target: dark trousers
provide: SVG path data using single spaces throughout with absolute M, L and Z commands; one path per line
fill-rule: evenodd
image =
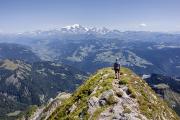
M 116 79 L 120 79 L 120 69 L 114 69 L 115 73 L 115 77 Z

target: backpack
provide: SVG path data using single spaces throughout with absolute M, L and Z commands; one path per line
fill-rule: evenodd
M 120 69 L 120 64 L 118 63 L 114 63 L 114 69 Z

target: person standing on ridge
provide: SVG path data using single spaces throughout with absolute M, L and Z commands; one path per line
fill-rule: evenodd
M 118 60 L 118 58 L 116 58 L 116 62 L 114 64 L 115 77 L 115 79 L 120 79 L 120 64 Z

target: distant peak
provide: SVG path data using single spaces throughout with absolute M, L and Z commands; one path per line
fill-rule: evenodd
M 71 25 L 61 28 L 69 31 L 72 31 L 78 33 L 76 32 L 80 33 L 78 32 L 83 33 L 89 32 L 87 33 L 92 32 L 101 34 L 105 34 L 111 31 L 109 29 L 104 27 L 100 29 L 101 28 L 91 27 L 93 28 L 88 28 L 83 26 L 79 24 L 75 24 Z
M 81 27 L 81 25 L 79 24 L 76 24 L 72 25 L 72 27 Z
M 74 25 L 65 26 L 67 27 L 62 27 L 63 31 L 65 29 L 67 31 L 69 31 L 75 33 L 84 33 L 88 31 L 89 31 L 89 29 L 79 24 L 72 24 Z
M 69 25 L 62 28 L 70 29 L 75 28 L 73 29 L 78 28 L 84 27 L 79 24 L 72 24 L 74 25 Z

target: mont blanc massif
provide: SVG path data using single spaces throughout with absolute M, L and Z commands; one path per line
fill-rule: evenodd
M 180 34 L 176 33 L 149 32 L 145 31 L 126 31 L 112 30 L 105 28 L 87 28 L 75 23 L 75 25 L 43 31 L 39 30 L 37 31 L 12 34 L 6 34 L 0 33 L 0 119 L 5 120 L 82 120 L 168 120 L 179 120 L 180 112 Z M 120 80 L 114 79 L 114 73 L 112 69 L 113 64 L 118 57 L 121 65 L 121 73 Z

